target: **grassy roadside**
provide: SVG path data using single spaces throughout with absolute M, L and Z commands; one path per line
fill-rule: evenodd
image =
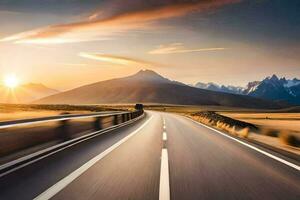
M 151 106 L 147 109 L 166 112 L 170 112 L 180 114 L 188 117 L 192 119 L 217 129 L 228 134 L 238 137 L 246 139 L 251 142 L 259 143 L 294 154 L 300 156 L 300 133 L 294 131 L 283 129 L 280 127 L 271 129 L 261 124 L 252 123 L 246 120 L 242 119 L 237 119 L 227 115 L 223 115 L 223 113 L 241 113 L 247 116 L 249 113 L 254 114 L 273 113 L 279 116 L 282 115 L 281 111 L 271 110 L 272 111 L 260 110 L 250 110 L 235 108 L 203 106 L 196 107 L 182 106 L 169 106 L 167 105 L 163 106 Z M 298 112 L 292 119 L 296 118 L 300 117 Z
M 100 129 L 107 128 L 130 119 L 126 116 L 117 115 L 117 117 L 111 116 L 106 116 L 99 118 L 92 117 L 68 120 L 60 121 L 49 121 L 33 124 L 29 124 L 25 126 L 6 127 L 2 127 L 0 131 L 0 164 L 13 160 L 20 157 L 54 145 L 70 139 L 76 138 Z M 81 114 L 94 112 L 109 111 L 134 110 L 134 105 L 83 105 L 39 105 L 11 104 L 2 104 L 0 107 L 1 111 L 0 114 L 1 120 L 9 118 L 15 120 L 30 118 L 55 116 L 64 113 L 75 114 Z
M 227 117 L 212 111 L 207 111 L 209 112 L 200 112 L 189 115 L 192 118 L 197 121 L 199 121 L 205 124 L 215 127 L 233 135 L 239 136 L 240 137 L 249 138 L 249 137 L 251 133 L 256 134 L 264 135 L 265 136 L 276 137 L 280 139 L 284 144 L 289 145 L 295 147 L 300 147 L 300 138 L 298 138 L 298 136 L 296 132 L 292 132 L 279 130 L 278 129 L 276 133 L 275 130 L 270 130 L 257 125 Z
M 295 113 L 295 109 L 291 109 L 282 111 L 278 110 L 258 110 L 238 108 L 234 108 L 215 106 L 194 106 L 160 105 L 151 104 L 145 105 L 145 109 L 152 110 L 175 113 L 183 115 L 232 135 L 250 140 L 255 141 L 299 155 L 300 155 L 300 132 L 297 132 L 300 118 L 300 113 Z M 0 121 L 4 121 L 20 119 L 24 119 L 59 115 L 63 113 L 78 114 L 82 114 L 94 112 L 121 110 L 132 110 L 134 105 L 66 105 L 46 105 L 24 104 L 0 104 Z M 287 129 L 283 126 L 278 127 L 274 126 L 270 127 L 270 124 L 277 125 L 284 123 L 281 120 L 279 123 L 277 119 L 284 120 L 285 126 L 287 126 L 291 129 Z
M 62 114 L 86 114 L 94 112 L 110 111 L 121 110 L 129 110 L 133 108 L 132 104 L 127 106 L 123 105 L 48 105 L 26 104 L 0 104 L 0 122 L 5 121 L 21 119 L 26 119 L 43 117 L 54 116 Z
M 280 153 L 294 159 L 298 160 L 300 155 L 300 150 L 299 146 L 300 142 L 300 138 L 294 134 L 283 132 L 277 137 L 272 136 L 264 135 L 259 127 L 255 128 L 247 126 L 238 126 L 239 121 L 235 124 L 229 123 L 225 121 L 221 120 L 215 120 L 206 116 L 205 118 L 202 113 L 196 113 L 198 114 L 186 115 L 187 116 L 194 120 L 207 125 L 221 131 L 226 133 L 235 137 L 239 137 L 245 139 L 250 142 L 257 144 L 272 150 Z

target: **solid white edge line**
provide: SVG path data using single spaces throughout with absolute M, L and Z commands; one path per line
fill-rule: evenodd
M 113 145 L 107 149 L 103 152 L 96 156 L 68 175 L 39 195 L 33 200 L 44 200 L 52 198 L 55 195 L 63 189 L 82 174 L 95 164 L 100 160 L 110 153 L 115 149 L 125 142 L 137 133 L 148 124 L 153 117 L 152 115 L 148 120 L 137 129 L 124 138 Z
M 167 149 L 163 148 L 162 150 L 161 159 L 161 163 L 160 180 L 159 196 L 159 200 L 169 200 L 170 198 L 170 193 L 169 176 L 169 169 L 168 158 L 168 154 Z
M 163 141 L 167 141 L 167 133 L 165 132 L 163 132 Z
M 293 163 L 287 161 L 272 154 L 262 150 L 245 142 L 244 142 L 226 134 L 220 131 L 206 125 L 188 118 L 189 119 L 198 124 L 216 132 L 222 135 L 223 136 L 233 140 L 256 151 L 269 157 L 284 164 L 297 170 L 300 171 L 300 166 L 297 165 Z

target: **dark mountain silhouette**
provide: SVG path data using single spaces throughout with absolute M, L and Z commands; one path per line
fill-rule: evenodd
M 223 93 L 200 89 L 186 85 L 182 83 L 170 80 L 165 78 L 153 71 L 147 70 L 143 70 L 131 76 L 99 82 L 84 86 L 44 98 L 37 101 L 34 103 L 57 104 L 95 104 L 138 103 L 136 102 L 147 103 L 174 104 L 189 105 L 215 105 L 241 107 L 256 108 L 277 108 L 281 106 L 277 103 L 247 96 Z

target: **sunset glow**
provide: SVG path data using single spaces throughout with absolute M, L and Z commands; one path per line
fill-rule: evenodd
M 300 200 L 300 47 L 300 0 L 0 0 L 0 199 L 75 199 L 82 200 L 149 199 L 154 200 L 191 199 L 265 199 Z
M 17 75 L 11 74 L 10 75 L 6 75 L 4 78 L 4 85 L 9 88 L 12 89 L 16 88 L 19 84 L 19 81 L 17 77 L 15 76 Z
M 234 86 L 245 87 L 249 82 L 262 79 L 273 74 L 289 78 L 300 77 L 299 56 L 300 50 L 299 37 L 300 31 L 298 19 L 299 0 L 285 1 L 261 1 L 239 0 L 170 0 L 166 1 L 158 0 L 149 1 L 139 0 L 103 0 L 99 1 L 61 0 L 57 10 L 57 4 L 46 0 L 42 5 L 39 0 L 17 1 L 8 1 L 0 0 L 0 19 L 1 27 L 0 34 L 0 71 L 1 77 L 12 71 L 22 75 L 22 83 L 41 83 L 49 87 L 62 91 L 67 90 L 91 83 L 131 75 L 144 68 L 155 71 L 174 80 L 193 85 L 200 81 Z

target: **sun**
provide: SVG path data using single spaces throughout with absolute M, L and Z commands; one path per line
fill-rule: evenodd
M 9 88 L 12 89 L 16 88 L 19 84 L 19 81 L 17 77 L 15 76 L 17 75 L 11 74 L 10 75 L 6 75 L 4 78 L 4 85 Z

